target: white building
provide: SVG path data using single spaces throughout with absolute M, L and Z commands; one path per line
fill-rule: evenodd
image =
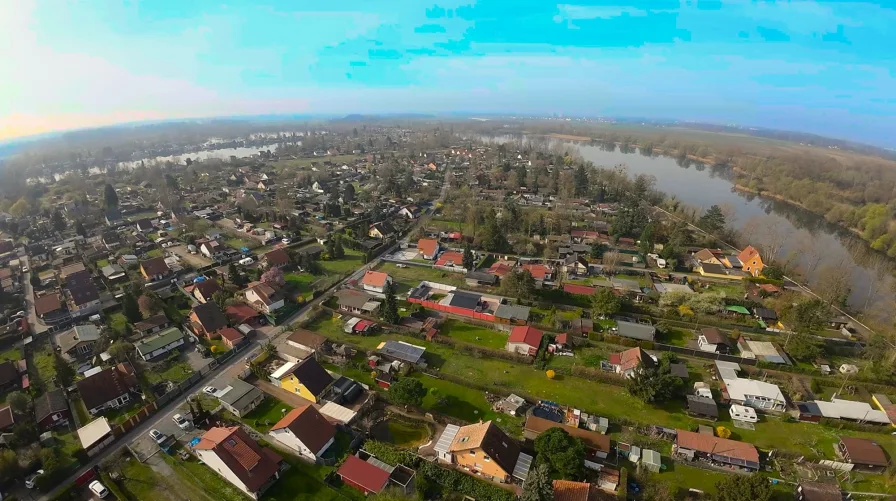
M 740 368 L 738 364 L 730 362 L 716 361 L 715 363 L 731 402 L 762 410 L 781 411 L 786 410 L 786 399 L 777 385 L 760 381 L 740 378 L 738 374 Z
M 304 457 L 313 461 L 320 457 L 334 442 L 337 429 L 316 409 L 311 405 L 306 405 L 292 410 L 270 429 L 269 434 L 283 445 L 298 453 Z

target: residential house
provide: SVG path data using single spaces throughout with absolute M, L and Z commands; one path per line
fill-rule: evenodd
M 83 359 L 93 355 L 93 349 L 100 338 L 100 331 L 94 324 L 76 325 L 71 329 L 62 332 L 56 335 L 55 343 L 59 348 L 62 354 L 70 359 Z
M 149 361 L 165 355 L 185 344 L 184 336 L 182 331 L 176 327 L 172 327 L 155 336 L 140 341 L 135 346 L 138 355 L 145 361 Z
M 616 373 L 630 378 L 634 376 L 639 369 L 652 369 L 657 366 L 657 362 L 655 358 L 639 347 L 635 347 L 620 353 L 611 354 L 609 358 L 609 363 L 613 368 Z
M 387 273 L 368 270 L 360 282 L 364 290 L 380 293 L 385 293 L 386 283 L 392 283 L 392 278 Z
M 319 259 L 325 249 L 320 245 L 314 244 L 302 248 L 297 251 L 300 255 L 307 256 L 313 259 Z
M 227 386 L 216 393 L 215 395 L 221 403 L 224 408 L 238 417 L 244 417 L 255 409 L 265 399 L 265 394 L 255 386 L 235 377 Z
M 283 294 L 267 283 L 259 282 L 250 285 L 244 292 L 245 300 L 252 306 L 263 313 L 272 314 L 285 305 L 285 300 Z
M 11 429 L 15 425 L 15 421 L 13 412 L 10 405 L 6 404 L 7 405 L 0 406 L 0 432 L 5 432 Z
M 539 284 L 553 279 L 553 273 L 554 271 L 552 267 L 542 264 L 524 264 L 521 269 L 529 272 L 536 281 Z
M 534 356 L 537 352 L 541 344 L 542 339 L 544 332 L 531 326 L 517 326 L 512 329 L 505 347 L 507 351 L 514 353 Z
M 203 434 L 193 449 L 200 460 L 252 499 L 260 499 L 263 494 L 278 479 L 285 464 L 282 458 L 270 449 L 259 446 L 240 426 L 232 427 L 213 427 Z
M 288 336 L 286 344 L 300 350 L 304 350 L 310 354 L 312 354 L 320 350 L 326 345 L 327 339 L 326 337 L 311 331 L 303 329 L 297 329 Z
M 136 220 L 135 226 L 137 231 L 142 233 L 146 233 L 151 232 L 155 229 L 154 226 L 150 220 L 146 218 Z
M 217 255 L 224 250 L 225 246 L 220 242 L 216 240 L 211 240 L 204 242 L 199 246 L 199 250 L 201 254 L 210 259 L 214 258 Z
M 70 275 L 64 278 L 66 285 L 65 289 L 70 298 L 69 309 L 73 317 L 80 317 L 89 315 L 99 310 L 100 304 L 100 298 L 98 290 L 89 271 L 84 270 Z
M 413 205 L 409 205 L 404 207 L 403 207 L 398 211 L 398 215 L 404 217 L 408 219 L 417 219 L 420 215 L 421 211 L 417 206 Z
M 700 433 L 678 429 L 676 433 L 676 437 L 672 452 L 673 456 L 691 461 L 702 460 L 711 460 L 717 463 L 726 464 L 733 468 L 740 468 L 747 471 L 757 471 L 760 467 L 759 454 L 756 448 L 751 444 Z
M 372 315 L 378 308 L 381 304 L 375 298 L 366 292 L 349 289 L 344 289 L 335 293 L 339 310 L 352 313 L 359 314 Z
M 204 280 L 193 284 L 191 291 L 194 298 L 202 304 L 206 303 L 212 300 L 214 293 L 219 291 L 221 288 L 216 279 L 206 279 Z
M 290 257 L 284 248 L 278 248 L 265 253 L 260 260 L 262 267 L 267 268 L 275 267 L 286 268 L 290 263 Z
M 241 343 L 245 340 L 245 335 L 238 330 L 231 327 L 226 327 L 219 330 L 217 333 L 220 337 L 225 345 L 230 349 L 232 349 Z
M 333 377 L 313 358 L 308 358 L 297 363 L 288 362 L 271 375 L 271 380 L 285 390 L 298 395 L 316 404 L 325 391 L 334 381 Z
M 698 346 L 701 351 L 726 354 L 730 352 L 730 342 L 727 336 L 718 329 L 713 327 L 708 327 L 706 328 L 702 328 L 698 337 Z
M 737 259 L 741 262 L 743 271 L 755 277 L 760 276 L 765 266 L 758 250 L 751 246 L 747 246 L 738 254 Z
M 256 325 L 264 322 L 262 314 L 251 307 L 243 303 L 238 303 L 236 304 L 231 304 L 225 308 L 225 314 L 232 325 L 236 325 L 238 326 L 243 324 Z
M 101 268 L 101 272 L 107 281 L 112 282 L 123 281 L 127 279 L 127 275 L 123 267 L 117 264 L 110 264 Z
M 696 265 L 703 264 L 710 264 L 720 266 L 724 266 L 723 259 L 725 259 L 724 255 L 720 249 L 713 250 L 705 248 L 693 253 L 692 258 Z
M 104 219 L 108 226 L 116 226 L 122 223 L 123 220 L 120 211 L 116 208 L 110 208 L 105 210 Z
M 42 395 L 34 399 L 34 408 L 35 420 L 40 430 L 48 430 L 55 427 L 67 425 L 71 419 L 71 411 L 63 389 L 59 389 L 49 390 Z
M 194 333 L 198 336 L 203 336 L 212 339 L 218 337 L 217 331 L 228 326 L 227 319 L 213 300 L 193 307 L 189 316 L 190 325 Z
M 774 411 L 785 411 L 787 403 L 785 398 L 778 386 L 767 382 L 740 378 L 739 374 L 740 366 L 735 363 L 716 360 L 715 364 L 717 371 L 724 385 L 722 390 L 723 398 L 727 398 L 732 403 L 743 405 L 761 410 Z
M 878 473 L 884 472 L 889 465 L 889 461 L 885 452 L 881 446 L 873 440 L 852 437 L 842 436 L 835 448 L 838 456 L 845 462 L 853 465 L 855 470 L 859 470 Z
M 350 455 L 346 459 L 337 471 L 337 474 L 343 483 L 359 491 L 365 495 L 378 494 L 384 490 L 388 484 L 392 471 L 391 467 L 379 461 L 366 461 L 354 455 Z
M 326 450 L 334 443 L 336 434 L 336 427 L 332 424 L 312 405 L 307 405 L 293 409 L 288 413 L 270 429 L 269 434 L 280 443 L 304 457 L 314 461 L 321 457 Z
M 158 314 L 149 318 L 133 324 L 133 332 L 139 336 L 137 337 L 144 337 L 161 331 L 172 324 L 164 314 Z
M 737 341 L 737 345 L 740 352 L 740 356 L 744 358 L 755 359 L 761 360 L 767 362 L 781 364 L 789 364 L 788 360 L 783 354 L 779 352 L 774 343 L 767 341 L 756 341 L 746 336 L 742 335 Z
M 385 221 L 376 223 L 369 226 L 368 237 L 372 238 L 383 239 L 391 238 L 396 235 L 397 232 L 390 222 Z
M 844 495 L 837 483 L 827 483 L 804 481 L 800 481 L 796 489 L 796 501 L 844 501 Z
M 163 257 L 158 257 L 143 261 L 140 262 L 140 272 L 145 279 L 151 281 L 156 281 L 166 278 L 171 272 L 171 270 Z
M 516 261 L 498 260 L 490 266 L 490 267 L 486 272 L 497 277 L 502 278 L 512 272 L 516 265 Z
M 60 296 L 55 293 L 51 293 L 44 296 L 35 298 L 34 303 L 35 314 L 41 319 L 45 319 L 54 318 L 65 313 L 65 309 L 63 306 Z
M 438 240 L 430 239 L 420 239 L 417 244 L 417 248 L 423 259 L 434 260 L 438 255 L 440 246 Z
M 519 445 L 492 422 L 488 421 L 483 423 L 468 425 L 459 428 L 449 448 L 452 463 L 470 472 L 487 477 L 499 482 L 508 482 L 512 478 L 525 479 L 532 461 L 531 457 L 521 452 Z
M 111 230 L 103 233 L 102 238 L 102 242 L 106 249 L 110 251 L 114 251 L 121 246 L 121 237 L 118 232 Z
M 139 388 L 138 382 L 133 368 L 129 364 L 121 363 L 113 367 L 110 367 L 76 382 L 77 389 L 90 415 L 94 416 L 109 408 L 118 408 L 129 404 L 132 399 L 132 392 Z
M 589 275 L 589 265 L 584 256 L 574 253 L 568 255 L 561 259 L 560 263 L 563 271 L 568 278 L 585 277 Z

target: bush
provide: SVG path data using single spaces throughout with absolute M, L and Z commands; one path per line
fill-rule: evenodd
M 627 493 L 628 485 L 628 474 L 627 469 L 623 467 L 620 470 L 619 485 L 617 491 L 617 498 L 621 501 L 626 501 L 628 497 L 628 491 Z

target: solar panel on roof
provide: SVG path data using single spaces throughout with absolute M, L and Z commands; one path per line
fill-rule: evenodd
M 448 424 L 434 447 L 434 451 L 447 453 L 457 434 L 460 428 L 456 425 L 452 425 Z
M 513 476 L 521 480 L 526 480 L 529 471 L 533 460 L 531 456 L 521 452 L 519 455 L 518 459 L 513 471 Z
M 383 353 L 394 358 L 406 361 L 412 363 L 417 363 L 420 359 L 425 351 L 425 348 L 401 342 L 387 341 L 380 350 Z

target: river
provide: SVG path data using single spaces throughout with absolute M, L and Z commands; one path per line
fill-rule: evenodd
M 784 239 L 778 258 L 784 259 L 793 254 L 797 264 L 805 267 L 812 258 L 800 250 L 809 243 L 815 248 L 823 250 L 821 263 L 817 265 L 816 273 L 827 265 L 845 262 L 850 264 L 851 293 L 849 299 L 851 308 L 858 309 L 865 306 L 870 284 L 876 283 L 877 293 L 867 302 L 869 314 L 881 317 L 891 315 L 889 307 L 896 298 L 891 291 L 892 278 L 889 274 L 876 282 L 870 278 L 875 272 L 855 260 L 854 245 L 870 251 L 865 243 L 841 227 L 827 222 L 824 218 L 788 203 L 734 190 L 734 186 L 726 169 L 714 168 L 695 164 L 679 165 L 675 158 L 642 155 L 637 150 L 633 153 L 623 153 L 618 147 L 613 151 L 580 143 L 563 142 L 568 146 L 576 148 L 584 159 L 600 167 L 610 168 L 624 164 L 630 177 L 641 174 L 652 176 L 656 179 L 656 189 L 674 196 L 684 204 L 705 209 L 713 205 L 727 207 L 734 215 L 728 219 L 730 224 L 744 233 L 755 246 L 761 247 L 766 239 Z M 519 137 L 504 136 L 490 139 L 499 142 L 519 140 Z

